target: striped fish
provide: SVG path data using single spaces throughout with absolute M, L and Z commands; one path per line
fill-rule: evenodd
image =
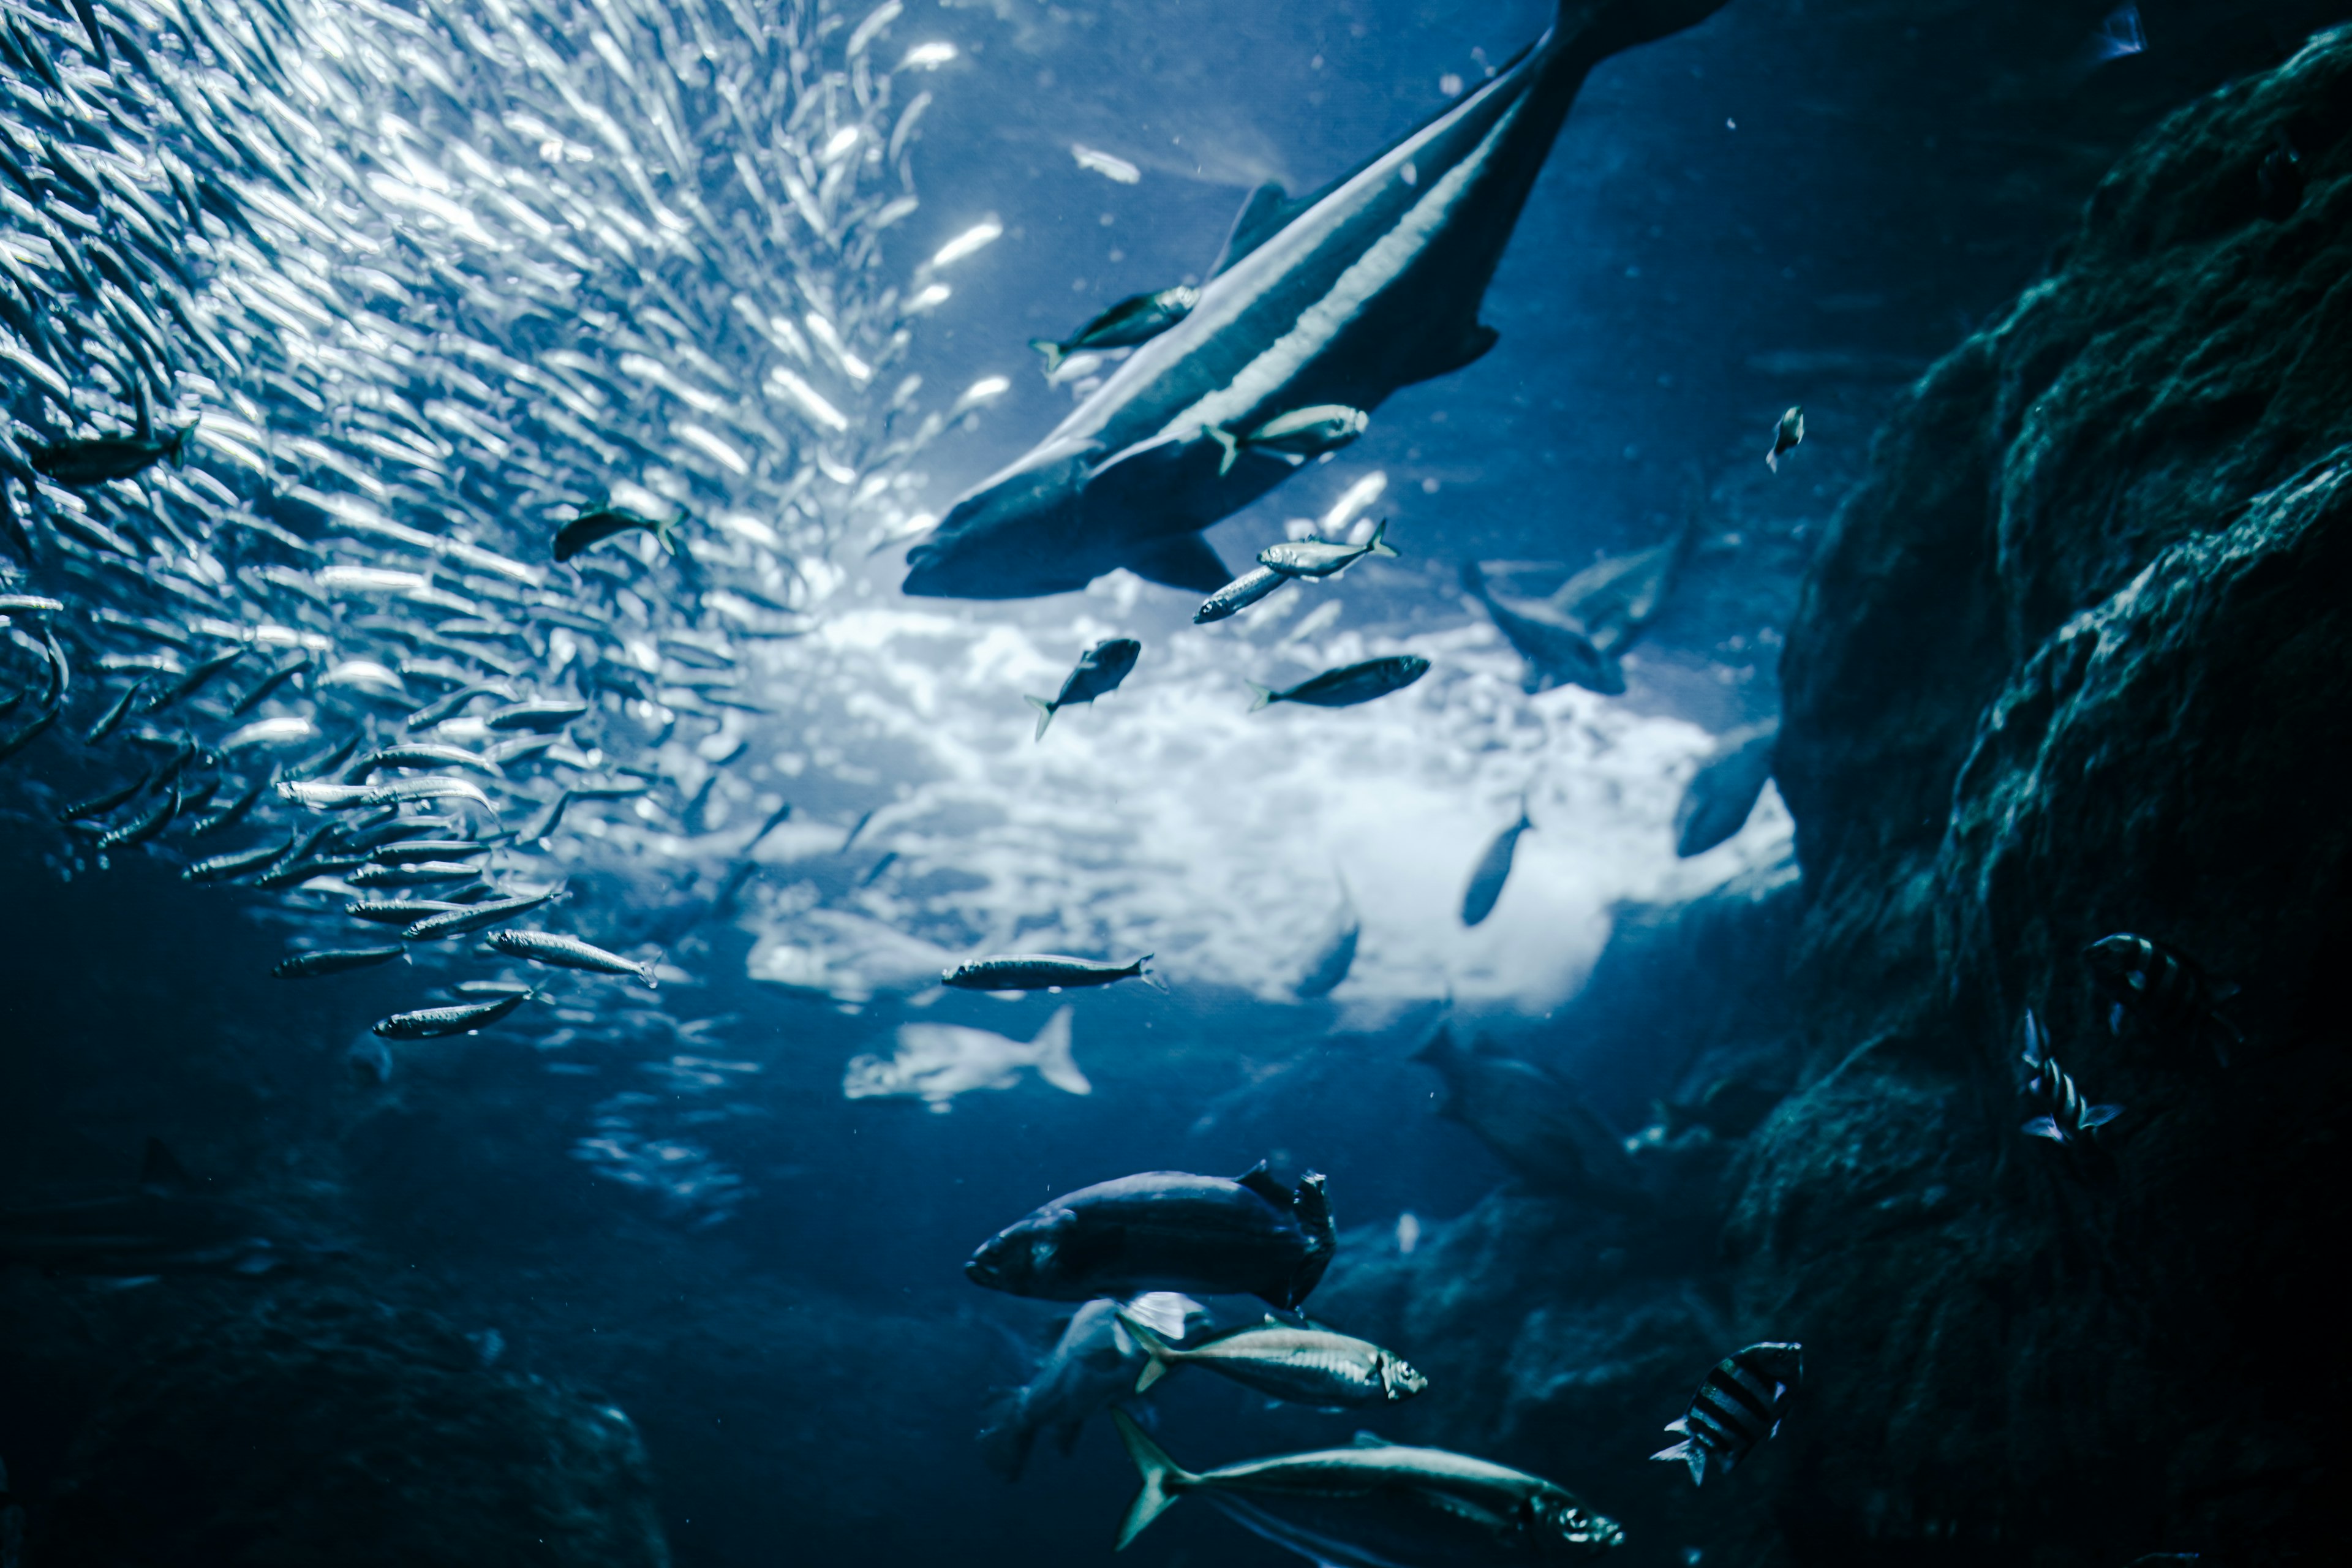
M 2074 1081 L 2050 1054 L 2048 1032 L 2029 1008 L 2024 1015 L 2022 1059 L 2032 1075 L 2021 1090 L 2047 1110 L 2023 1124 L 2023 1132 L 2067 1145 L 2090 1139 L 2096 1130 L 2119 1115 L 2124 1108 L 2115 1104 L 2092 1104 L 2085 1101 Z
M 2236 985 L 2211 981 L 2200 965 L 2176 949 L 2143 935 L 2122 931 L 2091 943 L 2083 955 L 2096 982 L 2111 999 L 2107 1019 L 2111 1033 L 2122 1036 L 2127 1020 L 2136 1021 L 2152 1034 L 2187 1044 L 2203 1044 L 2210 1047 L 2222 1067 L 2230 1064 L 2231 1047 L 2244 1045 L 2242 1033 L 2215 1010 L 2218 1004 L 2235 993 Z
M 1685 1435 L 1682 1441 L 1652 1456 L 1655 1460 L 1680 1460 L 1687 1464 L 1696 1484 L 1703 1485 L 1710 1457 L 1727 1472 L 1759 1444 L 1777 1435 L 1790 1402 L 1801 1383 L 1801 1344 L 1769 1342 L 1750 1345 L 1718 1363 L 1705 1377 L 1684 1416 L 1667 1425 L 1665 1430 Z

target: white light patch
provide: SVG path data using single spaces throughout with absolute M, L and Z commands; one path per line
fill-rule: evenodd
M 943 41 L 927 43 L 914 47 L 902 59 L 900 69 L 932 70 L 957 58 L 960 53 L 954 45 Z
M 1001 223 L 992 216 L 947 242 L 932 258 L 930 265 L 935 268 L 943 268 L 967 258 L 1001 237 L 1003 231 Z
M 1318 526 L 1319 535 L 1326 539 L 1337 539 L 1339 530 L 1344 529 L 1384 493 L 1389 480 L 1384 471 L 1375 471 L 1353 483 L 1323 516 Z
M 831 895 L 779 869 L 766 908 L 744 918 L 761 939 L 753 971 L 772 982 L 846 1001 L 929 990 L 941 964 L 984 952 L 1030 950 L 1128 958 L 1148 951 L 1176 989 L 1219 984 L 1286 998 L 1331 915 L 1334 867 L 1346 877 L 1364 927 L 1359 957 L 1337 1000 L 1372 1005 L 1437 996 L 1541 1011 L 1573 990 L 1606 941 L 1615 903 L 1685 897 L 1782 850 L 1787 821 L 1763 811 L 1733 843 L 1689 863 L 1675 858 L 1673 818 L 1683 784 L 1713 742 L 1702 729 L 1574 689 L 1530 699 L 1518 690 L 1519 661 L 1484 622 L 1400 642 L 1335 628 L 1274 648 L 1229 632 L 1183 630 L 1154 639 L 1119 691 L 1058 714 L 1041 742 L 1022 693 L 1053 693 L 1082 648 L 1135 628 L 1119 605 L 1137 582 L 1117 573 L 1054 613 L 982 619 L 903 607 L 844 610 L 780 650 L 774 688 L 806 691 L 794 742 L 902 784 L 862 836 L 853 859 L 896 853 L 894 875 Z M 1328 710 L 1283 704 L 1252 714 L 1246 679 L 1286 688 L 1329 666 L 1402 650 L 1431 657 L 1434 668 L 1414 687 L 1357 708 Z M 1525 793 L 1534 819 L 1496 912 L 1475 930 L 1457 918 L 1469 873 Z M 847 818 L 763 844 L 762 861 L 823 864 L 838 853 Z
M 1116 183 L 1131 185 L 1139 182 L 1141 175 L 1139 166 L 1110 153 L 1074 142 L 1071 149 L 1074 159 L 1079 168 L 1099 174 Z
M 1003 375 L 991 375 L 975 382 L 961 395 L 951 407 L 948 416 L 951 418 L 971 408 L 993 400 L 1010 388 L 1010 381 Z

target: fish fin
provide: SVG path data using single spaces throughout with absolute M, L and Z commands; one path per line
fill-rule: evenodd
M 637 974 L 643 984 L 649 990 L 658 989 L 654 961 L 649 960 L 638 966 Z
M 1351 1436 L 1349 1447 L 1359 1448 L 1383 1448 L 1398 1446 L 1369 1429 L 1360 1429 Z
M 1212 594 L 1233 579 L 1230 573 L 1206 541 L 1199 533 L 1186 533 L 1139 546 L 1123 563 L 1144 580 L 1171 587 Z
M 1387 521 L 1384 517 L 1378 523 L 1373 533 L 1368 542 L 1368 551 L 1371 554 L 1393 558 L 1400 552 L 1384 542 Z
M 1494 347 L 1499 339 L 1499 332 L 1490 326 L 1474 321 L 1458 339 L 1435 349 L 1427 359 L 1414 365 L 1406 379 L 1411 382 L 1433 379 L 1465 368 L 1480 359 Z
M 1057 372 L 1067 355 L 1067 350 L 1060 342 L 1040 338 L 1028 339 L 1028 346 L 1044 356 L 1045 363 L 1045 373 L 1049 378 Z
M 1683 1441 L 1651 1456 L 1653 1460 L 1684 1461 L 1690 1469 L 1695 1485 L 1703 1485 L 1706 1468 L 1706 1449 L 1694 1439 L 1686 1438 Z
M 2125 1108 L 2119 1104 L 2095 1104 L 2086 1107 L 2082 1115 L 2080 1124 L 2084 1131 L 2094 1130 L 2110 1122 L 2122 1114 Z
M 1268 1162 L 1262 1160 L 1250 1169 L 1234 1178 L 1235 1182 L 1284 1212 L 1288 1212 L 1294 1203 L 1294 1194 L 1271 1174 Z
M 1202 434 L 1216 443 L 1220 451 L 1218 472 L 1220 479 L 1228 474 L 1239 456 L 1240 439 L 1221 426 L 1203 426 Z
M 1125 1305 L 1128 1313 L 1150 1326 L 1171 1342 L 1185 1334 L 1190 1318 L 1195 1314 L 1205 1315 L 1205 1309 L 1190 1298 L 1177 1292 L 1144 1292 L 1129 1300 Z
M 1149 1525 L 1177 1500 L 1181 1490 L 1197 1481 L 1197 1478 L 1177 1467 L 1126 1411 L 1114 1408 L 1110 1415 L 1128 1453 L 1139 1469 L 1141 1485 L 1120 1526 L 1114 1550 L 1123 1550 Z
M 1255 695 L 1255 699 L 1248 711 L 1255 712 L 1265 708 L 1276 700 L 1274 689 L 1254 682 L 1247 682 Z
M 146 1141 L 137 1184 L 142 1189 L 191 1189 L 198 1184 L 160 1139 L 152 1136 Z
M 1118 1310 L 1116 1321 L 1134 1341 L 1148 1359 L 1139 1376 L 1133 1391 L 1139 1395 L 1174 1369 L 1175 1356 L 1167 1342 L 1149 1325 L 1129 1314 L 1125 1308 Z
M 1208 276 L 1213 279 L 1232 268 L 1281 229 L 1294 215 L 1294 206 L 1281 184 L 1270 182 L 1253 189 L 1236 217 L 1223 247 Z
M 1041 742 L 1056 710 L 1056 704 L 1051 700 L 1033 696 L 1024 696 L 1024 700 L 1037 708 L 1039 712 L 1033 741 Z
M 185 464 L 185 455 L 187 441 L 196 428 L 196 423 L 193 422 L 188 426 L 181 428 L 174 433 L 170 448 L 170 460 L 174 468 L 184 468 Z
M 1076 1064 L 1072 1052 L 1072 1007 L 1065 1004 L 1049 1020 L 1030 1044 L 1036 1054 L 1035 1066 L 1038 1075 L 1057 1089 L 1075 1095 L 1091 1094 L 1091 1084 Z
M 1154 954 L 1148 953 L 1139 957 L 1130 967 L 1135 977 L 1164 994 L 1172 994 L 1171 988 L 1163 978 L 1150 972 L 1148 966 Z
M 2026 1135 L 2048 1139 L 2054 1142 L 2066 1142 L 2065 1134 L 2053 1117 L 2047 1115 L 2035 1118 L 2024 1123 L 2021 1130 Z
M 1687 1416 L 1675 1418 L 1662 1429 L 1667 1432 L 1688 1436 L 1688 1425 Z

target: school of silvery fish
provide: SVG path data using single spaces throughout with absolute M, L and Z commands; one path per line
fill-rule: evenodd
M 0 437 L 0 760 L 31 759 L 68 875 L 131 851 L 171 856 L 187 879 L 282 893 L 298 939 L 275 973 L 300 980 L 466 950 L 503 966 L 373 1023 L 382 1041 L 469 1034 L 551 998 L 551 969 L 656 986 L 659 944 L 615 952 L 571 932 L 561 865 L 607 802 L 656 832 L 705 837 L 755 797 L 727 773 L 774 642 L 804 631 L 830 549 L 911 536 L 909 458 L 1004 384 L 993 377 L 941 401 L 898 368 L 948 269 L 996 237 L 992 222 L 950 239 L 907 279 L 886 274 L 880 237 L 918 210 L 908 154 L 930 97 L 911 86 L 954 50 L 890 44 L 900 0 L 850 16 L 820 0 L 471 4 L 416 13 L 383 0 L 91 0 L 64 17 L 0 0 L 0 346 L 13 424 Z M 1592 1555 L 1620 1542 L 1620 1528 L 1556 1484 L 1483 1459 L 1381 1440 L 1187 1471 L 1118 1406 L 1188 1365 L 1312 1407 L 1363 1408 L 1412 1397 L 1427 1381 L 1398 1354 L 1298 1315 L 1338 1247 L 1320 1176 L 1286 1187 L 1261 1166 L 1236 1179 L 1150 1172 L 1067 1193 L 989 1240 L 966 1267 L 983 1288 L 1082 1304 L 1044 1366 L 982 1439 L 1010 1475 L 1034 1437 L 1108 1409 L 1143 1481 L 1118 1543 L 1195 1491 L 1259 1534 L 1323 1563 L 1480 1562 Z M 1381 492 L 1359 483 L 1310 536 L 1275 545 L 1230 579 L 1196 529 L 1357 437 L 1387 389 L 1466 364 L 1493 342 L 1471 310 L 1348 401 L 1255 406 L 1187 381 L 1186 357 L 1244 318 L 1220 301 L 1297 297 L 1362 194 L 1347 183 L 1304 201 L 1256 193 L 1210 281 L 1125 300 L 1042 351 L 1057 375 L 1086 355 L 1130 354 L 1065 430 L 1136 421 L 1137 446 L 1078 458 L 1063 494 L 992 479 L 917 548 L 910 592 L 974 571 L 987 597 L 1115 564 L 1208 593 L 1196 622 L 1235 616 L 1284 585 L 1395 553 L 1383 523 L 1342 533 Z M 1540 600 L 1495 588 L 1515 568 L 1465 565 L 1463 584 L 1527 664 L 1527 689 L 1625 689 L 1620 658 L 1659 613 L 1685 550 L 1685 538 L 1580 571 Z M 1621 1205 L 1641 1199 L 1620 1140 L 1541 1071 L 1438 1037 L 1425 1049 L 1459 1115 L 1521 1173 Z M 846 1094 L 921 1096 L 936 1110 L 1027 1068 L 1083 1095 L 1066 1008 L 1026 1045 L 972 1029 L 908 1026 L 896 1058 L 858 1058 Z M 1574 51 L 1548 40 L 1350 180 L 1391 171 L 1412 212 L 1491 151 Z M 1661 1458 L 1727 1469 L 1776 1432 L 1801 1382 L 1800 1346 L 1762 1342 L 1709 1370 Z M 2086 955 L 2125 1026 L 2230 1056 L 2225 990 L 2162 943 L 2124 932 Z M 1017 527 L 1145 479 L 1170 506 L 1169 538 L 1034 574 Z M 602 1170 L 724 1218 L 735 1180 L 692 1149 L 649 1143 L 619 1096 L 579 1152 Z M 1772 731 L 1731 735 L 1692 781 L 1676 824 L 1684 856 L 1737 833 L 1770 774 Z M 603 995 L 556 1018 L 663 1041 L 670 1087 L 689 1094 L 757 1068 L 709 1055 L 709 1028 Z M 2028 1132 L 2086 1154 L 2121 1108 L 2087 1102 L 2027 1014 Z M 999 993 L 1157 981 L 1147 963 L 1009 953 L 949 968 L 943 985 Z M 1396 653 L 1326 672 L 1256 700 L 1348 707 L 1411 686 L 1428 660 Z M 1035 723 L 1115 690 L 1143 650 L 1123 637 L 1089 650 Z M 1530 820 L 1524 806 L 1473 870 L 1461 920 L 1492 914 Z M 1352 963 L 1359 926 L 1347 900 L 1297 992 L 1328 994 Z M 1282 1315 L 1216 1333 L 1192 1295 L 1257 1295 Z M 730 837 L 722 909 L 789 805 Z M 183 1178 L 158 1145 L 130 1206 L 154 1209 Z M 1155 438 L 1151 423 L 1192 398 L 1222 416 Z M 1774 468 L 1804 437 L 1792 407 L 1767 455 Z M 373 1041 L 352 1063 L 381 1079 L 392 1058 Z

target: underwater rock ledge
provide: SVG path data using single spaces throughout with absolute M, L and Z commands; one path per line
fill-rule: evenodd
M 2340 1548 L 2347 1436 L 2333 1414 L 2351 1378 L 2333 1335 L 2305 1328 L 2334 1272 L 2329 1208 L 2346 1187 L 2352 1083 L 2332 961 L 2352 935 L 2352 825 L 2343 809 L 2352 701 L 2352 31 L 2336 31 L 2278 68 L 2184 109 L 2146 137 L 2102 184 L 2049 277 L 1926 376 L 1887 427 L 1814 562 L 1786 648 L 1779 783 L 1794 817 L 1807 903 L 1794 961 L 1808 1061 L 1804 1084 L 1753 1139 L 1728 1230 L 1743 1332 L 1806 1342 L 1808 1397 L 1780 1439 L 1772 1534 L 1789 1562 L 2119 1563 L 2161 1551 L 2239 1565 L 2324 1560 Z M 2227 1069 L 2192 1041 L 2111 1035 L 2082 950 L 2117 930 L 2158 937 L 2243 989 L 2226 1007 L 2247 1038 Z M 2032 1007 L 2086 1096 L 2126 1110 L 2080 1151 L 2021 1135 L 2020 1017 Z

